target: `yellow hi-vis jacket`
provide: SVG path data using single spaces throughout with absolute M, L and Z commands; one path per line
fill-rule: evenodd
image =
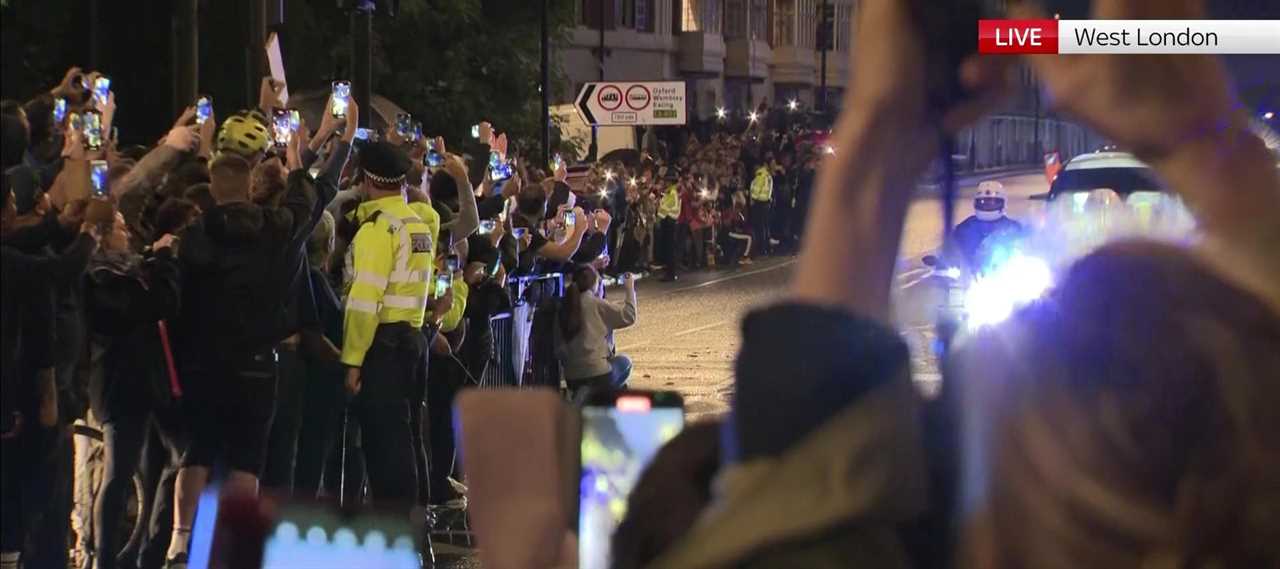
M 418 329 L 423 325 L 429 283 L 432 277 L 439 218 L 435 216 L 435 227 L 419 216 L 431 208 L 412 207 L 399 195 L 364 202 L 355 211 L 355 218 L 361 225 L 348 250 L 348 266 L 352 268 L 351 282 L 345 305 L 342 363 L 354 367 L 361 367 L 379 324 L 405 322 Z
M 768 202 L 772 200 L 773 194 L 773 180 L 768 166 L 760 166 L 757 170 L 750 188 L 750 196 L 753 201 Z
M 671 184 L 663 195 L 659 203 L 658 215 L 659 219 L 669 219 L 678 220 L 682 209 L 682 205 L 677 184 Z

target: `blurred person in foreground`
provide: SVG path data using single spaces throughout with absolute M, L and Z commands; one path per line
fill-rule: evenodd
M 859 80 L 848 93 L 835 137 L 841 151 L 823 166 L 790 299 L 746 317 L 732 415 L 728 418 L 716 496 L 689 530 L 642 565 L 675 569 L 723 567 L 857 567 L 1100 568 L 1279 567 L 1280 457 L 1280 284 L 1280 179 L 1263 144 L 1251 134 L 1220 62 L 1208 56 L 1032 56 L 1029 60 L 1046 82 L 1055 105 L 1138 155 L 1195 209 L 1207 239 L 1196 251 L 1149 243 L 1110 245 L 1076 262 L 1049 296 L 979 334 L 957 355 L 937 404 L 921 421 L 922 405 L 909 379 L 908 349 L 891 327 L 890 295 L 898 245 L 913 183 L 933 156 L 938 126 L 953 132 L 992 108 L 1008 60 L 973 57 L 962 66 L 962 81 L 978 95 L 933 124 L 926 119 L 922 44 L 904 3 L 876 0 L 862 3 L 850 66 Z M 1102 0 L 1093 3 L 1097 19 L 1203 18 L 1199 3 Z M 951 465 L 935 412 L 953 413 L 963 441 L 961 462 Z M 1044 17 L 1022 5 L 1013 6 L 1012 17 Z M 952 528 L 959 528 L 959 548 L 951 549 Z

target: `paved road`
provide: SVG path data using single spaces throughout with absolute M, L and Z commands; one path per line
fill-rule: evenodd
M 739 322 L 746 311 L 775 299 L 787 286 L 794 258 L 775 258 L 735 272 L 724 271 L 687 275 L 677 283 L 640 282 L 639 287 L 640 323 L 616 336 L 619 350 L 633 357 L 635 368 L 632 384 L 636 388 L 677 390 L 684 395 L 691 420 L 727 411 L 732 388 L 732 367 L 739 340 Z M 941 204 L 936 197 L 921 197 L 912 202 L 904 230 L 898 277 L 897 320 L 912 348 L 914 372 L 926 391 L 939 379 L 928 350 L 931 340 L 936 295 L 919 278 L 925 271 L 920 257 L 938 248 L 941 240 Z M 999 177 L 1009 194 L 1009 214 L 1017 219 L 1034 219 L 1044 204 L 1030 197 L 1048 190 L 1043 175 L 1034 173 Z M 961 220 L 973 213 L 970 199 L 980 177 L 962 180 L 956 220 Z

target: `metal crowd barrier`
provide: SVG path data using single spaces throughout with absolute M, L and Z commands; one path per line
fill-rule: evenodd
M 550 324 L 554 322 L 554 311 L 564 292 L 564 278 L 562 272 L 515 277 L 507 285 L 514 303 L 511 312 L 491 316 L 490 325 L 495 345 L 495 354 L 480 380 L 481 387 L 560 386 L 559 366 L 554 354 Z

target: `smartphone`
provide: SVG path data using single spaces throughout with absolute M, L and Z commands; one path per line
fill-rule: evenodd
M 437 276 L 433 297 L 440 298 L 451 288 L 453 272 L 451 271 L 442 271 Z
M 197 124 L 204 124 L 212 115 L 212 106 L 211 97 L 207 95 L 200 95 L 196 101 L 196 120 Z
M 301 127 L 301 118 L 300 111 L 296 109 L 292 108 L 288 109 L 289 113 L 289 117 L 290 125 L 291 130 L 296 133 Z
M 513 174 L 513 169 L 510 164 L 504 163 L 499 163 L 498 165 L 490 167 L 490 178 L 495 182 L 502 182 L 510 179 Z
M 576 216 L 575 212 L 571 211 L 565 211 L 563 215 L 564 223 L 565 228 L 572 228 L 576 226 Z
M 100 104 L 105 104 L 109 98 L 111 83 L 111 78 L 104 76 L 100 76 L 95 79 L 93 86 L 93 94 Z
M 518 241 L 523 240 L 527 234 L 528 229 L 523 227 L 517 227 L 512 229 L 512 236 Z
M 553 174 L 564 166 L 563 160 L 560 154 L 558 153 L 554 155 L 553 160 L 551 166 Z
M 644 469 L 663 445 L 678 434 L 684 426 L 683 401 L 677 392 L 627 391 L 589 393 L 581 409 L 582 421 L 580 448 L 579 505 L 579 568 L 584 569 L 607 569 L 611 564 L 610 547 L 613 534 L 624 516 L 629 495 Z
M 95 197 L 107 197 L 109 193 L 108 182 L 108 173 L 109 167 L 107 161 L 103 160 L 94 160 L 90 161 L 91 173 L 92 192 Z
M 411 138 L 413 131 L 413 123 L 411 114 L 407 113 L 398 113 L 396 117 L 395 129 L 398 135 L 403 139 L 407 140 Z
M 488 235 L 493 233 L 496 228 L 497 222 L 496 220 L 481 220 L 480 222 L 478 231 L 480 235 Z
M 424 159 L 426 166 L 433 168 L 437 168 L 443 166 L 445 162 L 445 159 L 443 155 L 439 153 L 435 139 L 429 139 L 427 143 L 428 145 L 428 150 Z
M 413 125 L 413 129 L 411 133 L 410 140 L 414 142 L 418 141 L 422 136 L 422 132 L 423 126 L 421 122 L 415 121 Z
M 67 103 L 66 99 L 62 97 L 55 98 L 55 102 L 53 112 L 53 120 L 55 124 L 61 124 L 67 113 Z
M 418 569 L 421 565 L 418 555 L 418 542 L 408 516 L 375 510 L 362 510 L 353 515 L 320 503 L 297 501 L 285 501 L 279 508 L 274 528 L 267 537 L 260 566 L 264 569 L 295 569 L 325 567 L 374 567 L 390 569 Z
M 473 126 L 471 129 L 471 135 L 473 139 L 479 139 L 480 135 L 480 129 L 478 124 Z
M 459 266 L 460 260 L 458 254 L 451 254 L 446 257 L 446 261 L 445 265 L 448 272 L 453 274 L 459 270 Z
M 95 151 L 101 149 L 103 144 L 103 137 L 101 117 L 101 112 L 94 110 L 86 110 L 83 114 L 81 120 L 82 125 L 83 143 L 86 149 Z
M 365 141 L 376 141 L 377 139 L 376 133 L 372 129 L 364 128 L 358 128 L 356 132 L 355 139 Z
M 332 82 L 332 103 L 331 112 L 334 117 L 342 118 L 346 116 L 350 95 L 350 81 L 341 80 Z
M 81 114 L 73 112 L 68 115 L 68 127 L 73 130 L 78 131 L 82 131 L 83 120 Z
M 284 147 L 288 145 L 292 137 L 292 123 L 290 113 L 288 109 L 274 109 L 272 122 L 274 143 L 276 147 Z

